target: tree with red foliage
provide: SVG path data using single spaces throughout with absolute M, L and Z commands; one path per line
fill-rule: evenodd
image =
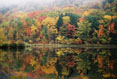
M 35 12 L 31 12 L 27 14 L 28 17 L 33 18 L 40 15 L 40 12 L 36 11 Z
M 40 34 L 40 39 L 44 38 L 43 37 L 43 34 L 41 32 Z
M 38 18 L 38 21 L 41 23 L 46 17 L 47 16 L 42 16 Z
M 110 60 L 108 63 L 108 68 L 112 70 L 114 69 L 114 60 Z
M 27 35 L 30 36 L 31 32 L 31 28 L 29 26 L 27 29 Z
M 70 24 L 68 24 L 67 29 L 67 36 L 69 37 L 73 37 L 73 36 L 75 32 L 75 26 Z
M 31 60 L 31 59 L 30 55 L 27 55 L 26 58 L 26 63 L 29 64 L 30 64 Z

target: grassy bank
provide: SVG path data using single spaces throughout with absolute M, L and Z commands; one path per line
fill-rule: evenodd
M 117 48 L 117 45 L 111 45 L 107 44 L 109 45 L 95 44 L 86 44 L 88 45 L 84 44 L 74 45 L 60 44 L 35 44 L 21 43 L 18 44 L 16 43 L 11 44 L 5 43 L 1 45 L 0 44 L 0 49 L 24 49 L 26 47 L 52 47 L 56 48 L 61 47 L 72 47 L 85 48 Z
M 84 48 L 88 47 L 89 48 L 117 48 L 117 45 L 109 45 L 95 44 L 86 44 L 88 45 L 84 44 L 76 45 L 72 45 L 58 44 L 26 44 L 26 47 L 56 47 L 54 48 L 59 47 L 73 47 Z

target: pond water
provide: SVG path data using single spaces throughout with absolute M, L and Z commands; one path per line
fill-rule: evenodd
M 24 50 L 10 50 L 4 51 L 6 50 L 0 50 L 0 79 L 117 79 L 117 49 L 113 48 L 114 49 L 108 48 L 71 48 L 67 47 L 63 48 L 53 48 L 43 47 L 41 48 L 27 48 Z

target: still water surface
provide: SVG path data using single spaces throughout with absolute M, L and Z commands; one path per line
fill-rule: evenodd
M 0 79 L 117 79 L 117 49 L 115 48 L 111 49 L 107 48 L 69 48 L 51 48 L 45 47 L 47 48 L 42 47 L 44 48 L 28 48 L 24 50 L 10 50 L 4 51 L 6 50 L 0 50 Z

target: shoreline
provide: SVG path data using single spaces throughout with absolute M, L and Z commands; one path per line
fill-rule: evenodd
M 117 45 L 105 44 L 106 45 L 100 44 L 78 44 L 80 45 L 71 44 L 67 45 L 69 44 L 31 44 L 25 43 L 23 44 L 1 44 L 0 46 L 1 50 L 3 48 L 9 48 L 13 49 L 17 48 L 21 49 L 19 48 L 24 48 L 33 47 L 31 48 L 38 47 L 46 47 L 59 48 L 65 47 L 78 48 L 117 48 Z
M 96 44 L 87 44 L 89 45 L 84 44 L 74 45 L 60 44 L 26 44 L 26 47 L 56 47 L 54 48 L 59 47 L 73 47 L 84 48 L 88 47 L 89 48 L 117 48 L 117 45 L 110 45 Z

